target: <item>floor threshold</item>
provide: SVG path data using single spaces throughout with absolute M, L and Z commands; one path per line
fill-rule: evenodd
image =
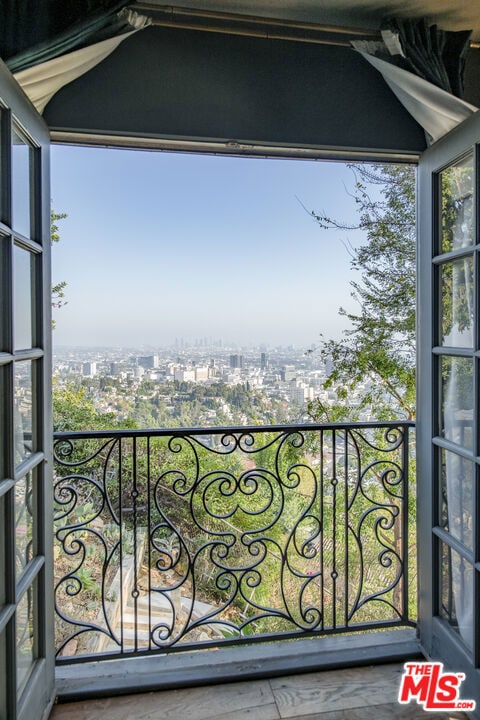
M 273 642 L 252 645 L 158 655 L 135 657 L 58 666 L 56 670 L 57 697 L 59 702 L 71 702 L 91 698 L 150 691 L 181 688 L 278 677 L 286 675 L 386 663 L 400 662 L 423 658 L 414 628 L 355 635 Z

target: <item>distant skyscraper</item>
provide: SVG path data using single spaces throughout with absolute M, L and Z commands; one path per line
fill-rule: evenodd
M 195 370 L 182 368 L 177 368 L 174 372 L 174 380 L 177 382 L 195 382 Z
M 298 385 L 292 382 L 289 388 L 288 387 L 288 392 L 290 401 L 296 403 L 294 404 L 303 405 L 305 402 L 306 390 L 303 384 Z
M 261 355 L 260 359 L 261 369 L 264 370 L 268 367 L 268 355 L 264 352 L 262 352 Z
M 198 381 L 203 381 L 207 380 L 209 376 L 209 372 L 208 367 L 204 366 L 206 367 L 199 367 L 195 368 L 195 380 Z
M 240 368 L 238 369 L 243 369 L 244 367 L 244 356 L 239 354 L 233 354 L 235 355 L 230 355 L 230 368 L 235 369 Z
M 284 382 L 289 382 L 294 379 L 296 378 L 297 373 L 295 369 L 291 366 L 286 365 L 281 368 L 280 372 L 281 380 Z
M 148 356 L 138 357 L 138 365 L 147 369 L 153 369 L 158 367 L 159 363 L 159 359 L 157 355 Z
M 96 362 L 84 362 L 82 365 L 82 372 L 83 376 L 92 377 L 96 375 L 97 370 L 97 366 Z

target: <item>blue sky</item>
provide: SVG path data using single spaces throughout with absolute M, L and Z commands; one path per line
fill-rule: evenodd
M 285 345 L 309 345 L 318 341 L 319 333 L 337 338 L 346 321 L 338 317 L 338 306 L 349 306 L 350 258 L 340 239 L 361 242 L 360 234 L 321 230 L 301 206 L 355 222 L 355 205 L 344 189 L 353 185 L 352 172 L 341 163 L 225 157 L 54 146 L 52 150 L 52 200 L 55 211 L 69 214 L 60 224 L 61 242 L 53 247 L 53 281 L 67 280 L 67 305 L 56 312 L 55 344 L 63 345 L 160 346 L 172 344 L 177 337 L 223 336 L 225 343 Z

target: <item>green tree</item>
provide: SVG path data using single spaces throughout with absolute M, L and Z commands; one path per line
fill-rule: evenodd
M 339 313 L 350 321 L 350 328 L 345 330 L 340 340 L 322 340 L 320 353 L 323 360 L 331 361 L 333 369 L 324 384 L 325 389 L 335 388 L 339 403 L 333 408 L 328 407 L 320 400 L 310 403 L 309 412 L 316 420 L 339 421 L 356 419 L 362 410 L 367 409 L 379 420 L 415 417 L 415 254 L 416 232 L 415 201 L 415 167 L 406 165 L 370 166 L 352 165 L 355 181 L 353 195 L 359 214 L 358 225 L 348 225 L 332 218 L 312 212 L 314 218 L 323 229 L 358 230 L 365 232 L 366 242 L 357 248 L 347 246 L 352 257 L 351 267 L 361 277 L 351 281 L 351 295 L 359 307 L 358 312 L 349 312 L 340 307 Z M 357 391 L 358 404 L 354 407 L 347 402 L 353 391 Z M 358 399 L 358 388 L 362 383 L 366 388 Z
M 67 285 L 67 281 L 61 281 L 52 286 L 51 294 L 52 298 L 52 308 L 59 308 L 63 306 L 68 302 L 65 299 L 65 290 Z M 67 214 L 63 213 L 57 213 L 51 208 L 50 215 L 51 241 L 52 245 L 60 241 L 59 227 L 57 223 L 67 217 Z M 55 328 L 55 321 L 52 319 L 52 327 Z
M 118 428 L 137 428 L 133 420 L 119 421 L 112 412 L 104 413 L 99 412 L 95 407 L 92 399 L 88 397 L 87 389 L 71 382 L 62 387 L 53 387 L 53 419 L 54 431 L 106 430 Z

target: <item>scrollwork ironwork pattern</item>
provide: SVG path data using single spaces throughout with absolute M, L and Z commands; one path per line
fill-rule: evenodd
M 85 659 L 206 647 L 282 637 L 296 637 L 408 624 L 408 423 L 359 423 L 347 425 L 314 425 L 190 430 L 116 431 L 109 433 L 57 433 L 55 437 L 55 499 L 57 655 L 59 663 Z

